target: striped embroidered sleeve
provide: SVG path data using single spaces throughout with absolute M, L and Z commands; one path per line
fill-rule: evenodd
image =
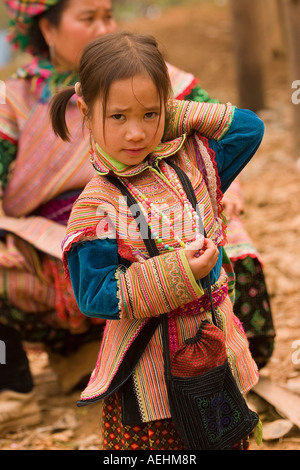
M 169 117 L 167 129 L 164 135 L 164 140 L 170 140 L 182 135 L 182 134 L 186 134 L 190 135 L 194 132 L 199 132 L 204 136 L 219 141 L 226 133 L 229 130 L 234 114 L 235 107 L 231 104 L 207 103 L 189 101 L 171 100 L 169 103 Z
M 176 250 L 175 252 L 167 253 L 150 259 L 143 263 L 134 263 L 124 272 L 117 273 L 119 292 L 119 305 L 120 317 L 140 319 L 159 315 L 163 313 L 169 312 L 200 297 L 203 293 L 203 289 L 197 283 L 189 267 L 184 250 Z
M 18 134 L 19 134 L 16 116 L 10 104 L 8 95 L 6 97 L 5 102 L 1 104 L 0 109 L 0 197 L 2 197 L 2 192 L 5 188 L 7 184 L 9 177 L 9 172 L 11 164 L 15 159 L 17 154 L 17 150 Z

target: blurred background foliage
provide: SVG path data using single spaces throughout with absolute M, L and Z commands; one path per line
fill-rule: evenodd
M 183 4 L 190 4 L 213 3 L 221 5 L 226 4 L 228 0 L 154 0 L 112 0 L 113 5 L 117 18 L 126 19 L 134 18 L 140 16 L 146 16 L 150 17 L 160 15 L 160 12 L 167 8 Z M 0 28 L 3 29 L 7 28 L 8 20 L 6 9 L 2 0 L 0 0 Z
M 121 20 L 126 19 L 131 19 L 140 16 L 142 16 L 155 19 L 160 16 L 161 12 L 168 8 L 183 4 L 190 4 L 213 3 L 223 5 L 227 3 L 227 0 L 154 0 L 113 0 L 114 7 L 116 16 Z
M 139 18 L 144 18 L 150 20 L 154 20 L 160 18 L 163 13 L 167 10 L 180 5 L 207 4 L 214 4 L 220 6 L 228 4 L 229 0 L 112 0 L 115 16 L 118 22 L 136 20 Z M 6 8 L 2 0 L 0 0 L 0 71 L 1 75 L 0 79 L 4 80 L 14 71 L 17 66 L 22 64 L 24 60 L 27 60 L 26 54 L 18 53 L 11 49 L 5 38 L 9 27 L 9 20 Z

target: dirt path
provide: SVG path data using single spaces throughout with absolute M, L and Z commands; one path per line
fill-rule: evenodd
M 266 125 L 265 139 L 255 158 L 244 171 L 242 177 L 246 208 L 244 220 L 250 234 L 261 254 L 265 265 L 265 273 L 271 301 L 277 335 L 274 354 L 268 365 L 261 374 L 299 393 L 300 388 L 300 367 L 297 363 L 297 350 L 293 349 L 294 341 L 300 340 L 300 320 L 299 316 L 300 292 L 299 274 L 300 270 L 299 248 L 300 228 L 300 168 L 292 154 L 290 92 L 287 85 L 287 68 L 283 58 L 266 64 L 266 85 L 268 109 L 259 112 Z M 221 100 L 235 103 L 237 99 L 234 77 L 232 50 L 232 38 L 229 13 L 226 7 L 204 4 L 199 6 L 175 8 L 162 16 L 155 22 L 143 20 L 136 24 L 125 24 L 124 27 L 143 32 L 150 32 L 159 38 L 168 52 L 167 59 L 181 68 L 191 71 L 201 79 L 202 86 Z M 101 443 L 100 422 L 100 405 L 78 409 L 75 404 L 79 395 L 78 391 L 66 397 L 60 391 L 54 374 L 49 367 L 46 353 L 42 351 L 31 351 L 30 358 L 35 378 L 38 398 L 42 408 L 43 422 L 35 428 L 23 429 L 0 440 L 0 449 L 99 449 Z M 290 434 L 279 440 L 265 441 L 259 449 L 266 450 L 300 450 L 300 431 L 295 427 Z M 272 407 L 266 405 L 261 418 L 266 422 L 280 417 Z M 252 449 L 257 448 L 253 442 Z

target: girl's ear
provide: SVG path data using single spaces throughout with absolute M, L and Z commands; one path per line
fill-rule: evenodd
M 84 121 L 84 122 L 88 128 L 89 129 L 90 129 L 89 124 L 89 122 L 87 118 L 88 113 L 88 109 L 86 104 L 83 98 L 82 97 L 78 97 L 77 102 L 77 106 Z

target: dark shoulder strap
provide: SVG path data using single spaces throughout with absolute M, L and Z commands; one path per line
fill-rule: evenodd
M 178 166 L 175 163 L 170 160 L 168 163 L 176 172 L 179 178 L 188 198 L 197 214 L 199 217 L 199 221 L 200 231 L 206 238 L 206 234 L 205 230 L 199 209 L 197 201 L 193 187 L 190 180 L 184 171 Z
M 118 188 L 123 195 L 132 214 L 135 220 L 137 219 L 140 221 L 137 224 L 146 247 L 150 257 L 156 256 L 160 255 L 158 250 L 155 242 L 152 238 L 150 229 L 144 216 L 144 215 L 137 202 L 124 184 L 117 178 L 113 176 L 105 176 L 109 181 Z
M 194 210 L 196 210 L 197 214 L 199 217 L 199 224 L 202 229 L 201 232 L 206 238 L 207 236 L 203 223 L 199 209 L 193 186 L 190 180 L 184 171 L 173 162 L 168 160 L 168 163 L 176 172 L 186 193 L 189 200 L 193 206 Z M 217 326 L 216 315 L 213 302 L 211 284 L 210 277 L 209 273 L 205 278 L 207 286 L 208 293 L 210 298 L 212 314 L 212 318 L 215 325 Z
M 150 257 L 158 256 L 159 252 L 155 242 L 152 238 L 150 229 L 144 216 L 141 209 L 139 207 L 137 202 L 124 184 L 117 178 L 113 176 L 106 176 L 107 179 L 121 191 L 135 219 L 139 218 L 138 226 L 142 237 Z M 183 170 L 170 160 L 168 163 L 176 172 L 179 178 L 189 200 L 198 214 L 199 218 L 200 231 L 206 238 L 206 234 L 196 198 L 193 187 L 190 180 Z M 207 284 L 207 288 L 211 303 L 212 315 L 213 322 L 216 324 L 216 316 L 213 303 L 211 286 L 210 275 L 208 274 L 205 278 Z

